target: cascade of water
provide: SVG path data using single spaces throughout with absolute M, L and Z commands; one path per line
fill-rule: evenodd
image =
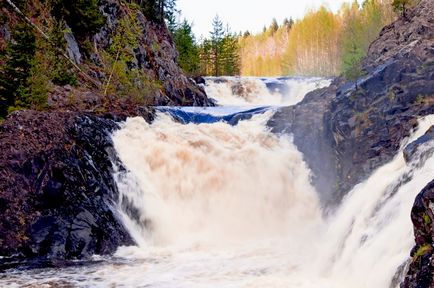
M 70 283 L 75 287 L 219 287 L 376 288 L 389 288 L 398 268 L 408 259 L 408 253 L 414 243 L 410 213 L 415 196 L 432 178 L 434 170 L 434 157 L 420 156 L 434 144 L 430 142 L 415 154 L 411 163 L 405 163 L 401 149 L 393 160 L 376 170 L 364 181 L 349 192 L 335 212 L 324 219 L 316 193 L 310 183 L 310 172 L 289 136 L 272 134 L 265 125 L 274 110 L 233 107 L 213 108 L 161 108 L 153 124 L 146 123 L 142 118 L 129 118 L 113 136 L 113 142 L 124 169 L 115 169 L 115 180 L 119 189 L 119 210 L 126 226 L 137 243 L 137 247 L 121 247 L 114 257 L 78 273 L 76 267 L 53 270 L 14 272 L 5 279 L 0 279 L 0 286 L 13 283 L 41 286 L 51 281 Z M 407 142 L 411 142 L 422 135 L 434 122 L 434 117 L 430 116 L 420 120 L 419 127 Z M 250 113 L 249 117 L 239 117 L 240 121 L 227 123 L 219 120 L 232 119 L 238 113 Z M 176 123 L 170 115 L 177 116 L 187 124 Z
M 323 219 L 315 193 L 309 183 L 309 172 L 300 155 L 288 137 L 280 138 L 268 132 L 265 124 L 270 112 L 232 126 L 224 123 L 182 125 L 174 122 L 169 116 L 161 114 L 152 125 L 140 119 L 129 119 L 114 136 L 115 145 L 121 159 L 129 170 L 123 177 L 138 184 L 137 189 L 120 189 L 124 199 L 130 199 L 140 211 L 140 219 L 134 223 L 139 229 L 134 234 L 141 238 L 142 248 L 120 250 L 119 255 L 134 257 L 146 250 L 164 247 L 174 253 L 186 252 L 203 265 L 192 270 L 196 273 L 206 273 L 200 269 L 214 269 L 223 279 L 210 280 L 199 277 L 193 286 L 214 286 L 218 282 L 223 287 L 242 286 L 247 282 L 246 287 L 355 287 L 389 287 L 398 267 L 404 263 L 413 244 L 412 227 L 409 215 L 415 195 L 431 180 L 434 167 L 434 158 L 417 158 L 410 164 L 406 164 L 400 151 L 394 159 L 376 171 L 365 181 L 356 186 L 347 196 L 338 210 L 327 219 Z M 413 133 L 411 141 L 423 134 L 434 121 L 434 116 L 421 120 L 418 130 Z M 240 262 L 244 266 L 232 274 L 225 269 L 219 270 L 218 265 L 232 265 Z M 231 261 L 217 252 L 223 247 L 232 254 Z M 263 269 L 263 274 L 244 276 L 252 269 Z M 203 263 L 219 254 L 210 266 Z M 190 272 L 181 269 L 184 276 L 193 277 Z M 183 281 L 181 287 L 187 287 L 184 277 L 177 274 Z M 257 263 L 250 263 L 253 254 Z M 179 266 L 186 265 L 180 259 Z
M 277 78 L 235 77 L 210 77 L 206 79 L 205 89 L 208 95 L 217 101 L 217 104 L 230 106 L 249 105 L 259 106 L 263 105 L 284 106 L 294 105 L 301 101 L 308 92 L 320 88 L 328 86 L 332 82 L 328 79 L 314 77 L 308 78 L 295 77 Z
M 241 121 L 236 127 L 221 122 L 212 124 L 185 124 L 175 123 L 168 115 L 160 114 L 154 123 L 149 124 L 140 118 L 129 119 L 122 128 L 113 137 L 116 148 L 122 161 L 130 171 L 118 177 L 120 185 L 121 199 L 129 199 L 140 213 L 139 226 L 145 222 L 152 231 L 152 241 L 157 244 L 163 244 L 202 242 L 217 244 L 230 240 L 242 240 L 273 235 L 280 235 L 294 229 L 300 230 L 299 219 L 303 219 L 303 227 L 307 225 L 311 219 L 319 219 L 319 210 L 316 196 L 309 182 L 309 172 L 303 163 L 301 155 L 287 137 L 277 137 L 267 131 L 265 124 L 271 112 L 260 115 L 255 115 L 251 121 Z M 142 239 L 140 243 L 147 242 Z

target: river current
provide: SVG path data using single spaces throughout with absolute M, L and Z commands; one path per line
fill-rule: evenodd
M 206 91 L 220 106 L 215 108 L 171 107 L 157 107 L 157 118 L 150 124 L 139 118 L 129 118 L 112 136 L 115 148 L 126 170 L 114 166 L 114 176 L 120 192 L 118 207 L 120 216 L 136 242 L 136 246 L 119 248 L 113 257 L 94 256 L 94 262 L 58 269 L 12 270 L 0 275 L 1 287 L 225 287 L 364 288 L 383 288 L 396 287 L 399 269 L 407 260 L 410 249 L 414 244 L 410 211 L 416 194 L 431 180 L 434 167 L 434 158 L 416 157 L 412 163 L 405 163 L 401 150 L 393 160 L 374 171 L 370 177 L 350 191 L 336 210 L 325 215 L 317 193 L 310 183 L 311 173 L 289 135 L 272 134 L 266 124 L 278 107 L 297 104 L 309 91 L 329 85 L 330 80 L 318 78 L 207 78 Z M 419 120 L 419 127 L 402 145 L 418 138 L 434 123 L 434 117 L 427 117 Z M 133 206 L 138 213 L 131 215 L 124 207 Z

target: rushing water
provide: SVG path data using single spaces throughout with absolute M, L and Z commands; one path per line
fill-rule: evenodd
M 234 105 L 238 106 L 259 105 L 290 106 L 300 102 L 309 91 L 328 86 L 332 82 L 328 79 L 311 77 L 284 77 L 280 78 L 234 77 L 208 77 L 206 83 L 205 88 L 209 97 L 215 99 L 219 105 Z
M 138 244 L 136 247 L 121 247 L 114 257 L 103 259 L 95 255 L 98 264 L 52 270 L 11 271 L 0 279 L 0 286 L 51 287 L 52 283 L 59 286 L 90 287 L 242 287 L 358 288 L 367 287 L 389 288 L 398 267 L 404 263 L 413 244 L 410 210 L 416 194 L 431 180 L 434 167 L 434 158 L 415 157 L 415 162 L 406 164 L 400 151 L 393 160 L 375 171 L 369 178 L 349 192 L 340 207 L 325 219 L 316 193 L 309 181 L 310 173 L 289 135 L 278 136 L 269 132 L 266 123 L 273 113 L 273 108 L 254 110 L 247 118 L 232 124 L 219 120 L 231 119 L 247 108 L 222 107 L 218 108 L 162 108 L 153 124 L 149 124 L 140 118 L 129 118 L 113 136 L 115 147 L 127 171 L 114 174 L 121 194 L 119 205 L 124 222 Z M 420 119 L 420 125 L 407 142 L 421 136 L 434 122 L 434 116 Z M 133 217 L 122 209 L 128 205 L 136 208 L 140 217 Z M 214 97 L 219 103 L 225 96 L 215 92 Z M 182 117 L 183 124 L 173 120 L 172 116 Z M 239 96 L 232 93 L 232 106 Z M 298 94 L 292 102 L 300 101 L 303 97 Z M 227 82 L 207 84 L 227 86 Z M 252 101 L 251 105 L 271 104 Z M 255 79 L 259 86 L 265 80 Z

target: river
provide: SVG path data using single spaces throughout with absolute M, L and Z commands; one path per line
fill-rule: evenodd
M 325 214 L 320 198 L 310 182 L 311 173 L 289 135 L 272 134 L 266 124 L 275 111 L 281 106 L 293 105 L 301 101 L 307 92 L 328 85 L 329 79 L 313 78 L 207 78 L 206 92 L 221 106 L 213 108 L 182 107 L 157 107 L 157 118 L 150 124 L 139 118 L 129 118 L 112 137 L 118 156 L 126 169 L 115 168 L 114 176 L 120 192 L 118 206 L 120 216 L 138 245 L 119 248 L 113 257 L 94 256 L 94 262 L 56 269 L 10 270 L 0 276 L 0 286 L 15 287 L 226 287 L 362 288 L 369 287 L 387 288 L 396 286 L 400 268 L 407 260 L 410 249 L 414 244 L 410 212 L 415 196 L 431 180 L 434 167 L 434 158 L 418 157 L 411 163 L 405 163 L 401 150 L 393 160 L 375 171 L 362 183 L 353 188 L 333 212 Z M 419 127 L 402 145 L 418 138 L 434 123 L 434 117 L 419 119 Z

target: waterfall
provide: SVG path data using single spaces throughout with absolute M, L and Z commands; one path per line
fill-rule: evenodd
M 121 163 L 114 164 L 114 179 L 119 190 L 118 210 L 126 227 L 138 245 L 131 247 L 120 247 L 113 257 L 94 256 L 99 263 L 94 265 L 41 270 L 15 271 L 0 281 L 0 286 L 50 287 L 51 283 L 74 287 L 120 287 L 197 288 L 211 287 L 330 288 L 396 288 L 414 243 L 410 213 L 415 197 L 431 179 L 434 171 L 433 142 L 421 146 L 409 164 L 405 162 L 402 151 L 406 145 L 423 135 L 434 122 L 434 115 L 420 119 L 418 128 L 402 143 L 402 147 L 391 161 L 380 167 L 350 191 L 336 209 L 330 213 L 324 213 L 317 194 L 310 181 L 311 173 L 289 135 L 275 135 L 266 124 L 276 109 L 271 99 L 258 108 L 256 100 L 243 107 L 156 107 L 158 112 L 154 121 L 150 124 L 140 117 L 127 119 L 111 137 Z M 290 80 L 257 79 L 253 81 L 265 85 L 267 91 L 278 88 L 269 84 Z M 228 83 L 215 80 L 215 85 L 223 87 Z
M 120 189 L 121 199 L 128 199 L 140 215 L 135 224 L 147 228 L 137 243 L 164 245 L 197 243 L 201 245 L 219 245 L 228 241 L 245 241 L 261 237 L 278 236 L 294 229 L 300 230 L 315 220 L 319 219 L 319 206 L 315 192 L 309 182 L 309 172 L 302 160 L 302 156 L 296 149 L 288 137 L 278 137 L 269 133 L 265 124 L 272 113 L 268 112 L 233 126 L 222 122 L 211 124 L 190 124 L 184 125 L 173 121 L 168 115 L 160 114 L 152 124 L 148 124 L 141 118 L 128 119 L 123 128 L 114 135 L 113 139 L 120 158 L 129 171 L 118 178 L 121 183 L 128 182 L 123 187 L 133 187 L 142 189 Z M 303 227 L 299 227 L 299 219 L 303 219 Z M 133 186 L 129 183 L 139 183 Z
M 293 77 L 271 78 L 243 77 L 207 77 L 205 88 L 209 97 L 215 99 L 219 105 L 233 106 L 242 105 L 244 106 L 249 105 L 259 106 L 263 105 L 284 106 L 294 105 L 301 101 L 308 92 L 316 89 L 325 87 L 329 85 L 331 81 L 327 79 L 315 77 Z
M 118 256 L 134 259 L 170 255 L 165 267 L 157 264 L 153 268 L 160 272 L 146 275 L 148 284 L 166 283 L 169 288 L 171 282 L 164 278 L 167 273 L 176 279 L 176 287 L 330 287 L 339 288 L 390 287 L 398 268 L 407 261 L 410 249 L 414 245 L 410 212 L 415 195 L 431 180 L 434 167 L 434 158 L 418 157 L 411 163 L 406 164 L 400 150 L 393 160 L 375 171 L 370 177 L 350 191 L 340 206 L 333 214 L 324 219 L 317 196 L 309 181 L 310 173 L 290 137 L 273 135 L 265 125 L 272 112 L 270 111 L 239 122 L 235 127 L 223 122 L 211 124 L 179 124 L 162 112 L 151 125 L 139 118 L 128 119 L 121 129 L 114 134 L 113 139 L 120 158 L 128 170 L 118 173 L 119 184 L 130 188 L 120 190 L 123 199 L 139 211 L 134 219 L 124 214 L 140 246 L 123 248 L 118 251 Z M 421 136 L 434 122 L 434 116 L 421 119 L 418 129 L 407 142 Z

